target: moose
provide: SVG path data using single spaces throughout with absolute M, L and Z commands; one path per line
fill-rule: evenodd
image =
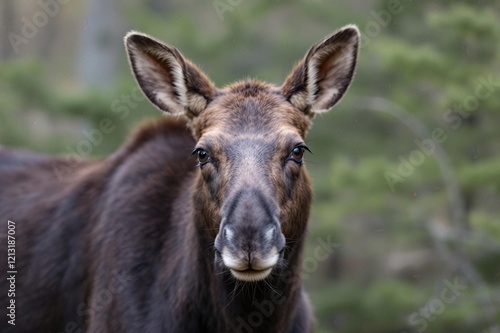
M 15 326 L 2 314 L 0 332 L 48 333 L 155 332 L 191 333 L 202 332 L 244 332 L 301 333 L 314 331 L 314 316 L 300 277 L 303 251 L 307 230 L 312 191 L 304 160 L 308 148 L 305 143 L 314 115 L 332 108 L 345 93 L 353 77 L 357 60 L 359 32 L 355 25 L 347 25 L 313 45 L 280 87 L 248 79 L 218 89 L 203 72 L 176 49 L 145 34 L 130 31 L 124 40 L 131 69 L 139 86 L 150 101 L 169 116 L 142 125 L 116 152 L 101 160 L 80 160 L 71 176 L 59 180 L 52 165 L 65 159 L 0 147 L 0 185 L 1 249 L 7 249 L 7 220 L 15 222 L 15 298 L 4 297 L 11 286 L 11 280 L 0 279 L 2 311 L 15 302 Z M 7 255 L 1 255 L 0 266 L 5 273 Z

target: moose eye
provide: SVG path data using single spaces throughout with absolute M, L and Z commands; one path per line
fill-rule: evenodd
M 192 156 L 196 154 L 198 159 L 198 166 L 201 166 L 209 162 L 210 161 L 210 157 L 208 153 L 208 152 L 201 148 L 197 148 L 192 152 Z
M 303 157 L 304 152 L 304 148 L 302 147 L 295 147 L 292 152 L 292 154 L 293 158 L 297 160 L 301 160 Z
M 304 153 L 306 150 L 311 151 L 305 146 L 296 146 L 289 155 L 288 160 L 292 160 L 297 163 L 301 164 L 303 161 L 303 157 Z
M 201 164 L 203 164 L 207 162 L 209 158 L 208 154 L 205 150 L 199 149 L 198 152 L 198 162 Z

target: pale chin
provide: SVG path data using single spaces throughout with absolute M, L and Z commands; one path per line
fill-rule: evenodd
M 272 271 L 273 267 L 269 267 L 269 268 L 262 270 L 257 271 L 255 270 L 250 270 L 240 271 L 232 269 L 230 269 L 231 274 L 237 279 L 241 281 L 248 282 L 257 282 L 263 280 L 270 275 L 271 271 Z

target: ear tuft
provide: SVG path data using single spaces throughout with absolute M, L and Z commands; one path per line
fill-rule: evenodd
M 206 75 L 193 64 L 184 58 L 178 50 L 163 43 L 145 34 L 130 31 L 125 38 L 125 45 L 132 71 L 139 85 L 149 100 L 161 110 L 174 114 L 182 114 L 192 117 L 196 116 L 204 110 L 215 94 L 216 88 Z
M 357 56 L 360 36 L 359 31 L 355 25 L 348 25 L 327 37 L 322 41 L 312 46 L 304 58 L 294 69 L 285 81 L 282 87 L 282 91 L 286 98 L 296 107 L 307 113 L 311 111 L 316 113 L 326 111 L 335 105 L 345 93 L 352 80 L 357 60 Z

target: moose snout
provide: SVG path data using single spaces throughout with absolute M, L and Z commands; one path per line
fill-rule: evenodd
M 278 226 L 274 224 L 262 228 L 225 226 L 220 230 L 216 244 L 216 248 L 219 252 L 224 266 L 229 269 L 232 275 L 239 280 L 249 282 L 263 280 L 270 274 L 273 268 L 277 265 L 282 254 L 285 244 L 285 238 Z
M 264 190 L 253 187 L 247 187 L 237 192 L 228 199 L 223 210 L 223 216 L 218 234 L 215 240 L 215 248 L 217 252 L 217 257 L 224 267 L 228 269 L 235 278 L 242 281 L 257 281 L 265 279 L 271 272 L 273 268 L 277 265 L 285 247 L 285 237 L 282 232 L 279 217 L 279 209 L 271 196 L 265 194 Z
M 282 249 L 284 245 L 280 244 L 278 236 L 284 237 L 276 226 L 272 225 L 262 230 L 255 230 L 255 228 L 236 228 L 229 226 L 224 227 L 222 231 L 223 241 L 221 256 L 224 266 L 228 268 L 234 277 L 243 281 L 258 281 L 267 277 L 271 272 L 274 266 L 278 263 Z

